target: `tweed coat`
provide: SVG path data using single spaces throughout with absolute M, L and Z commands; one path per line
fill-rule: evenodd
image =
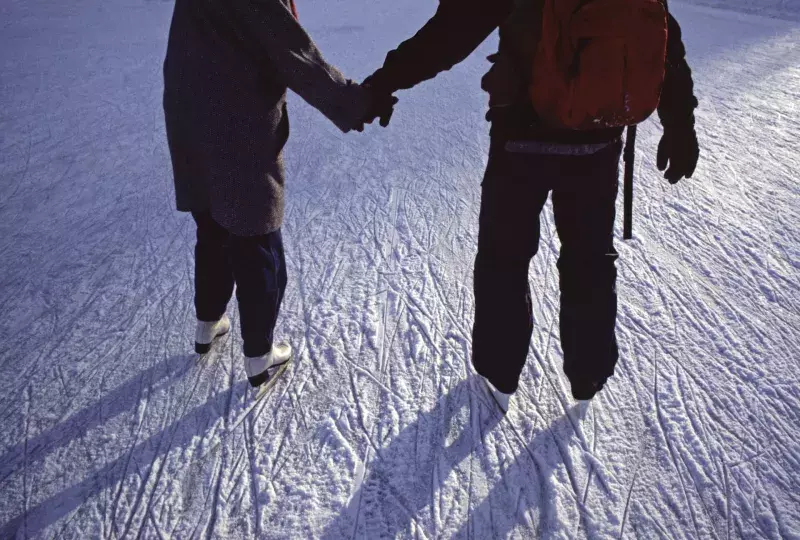
M 280 228 L 283 219 L 285 175 L 282 158 L 282 150 L 290 132 L 286 106 L 286 89 L 291 89 L 328 118 L 343 132 L 353 129 L 365 115 L 367 107 L 366 92 L 325 61 L 319 50 L 293 14 L 290 0 L 176 0 L 163 69 L 164 79 L 163 103 L 168 143 L 173 167 L 177 210 L 209 212 L 216 222 L 235 235 L 246 236 L 266 234 Z

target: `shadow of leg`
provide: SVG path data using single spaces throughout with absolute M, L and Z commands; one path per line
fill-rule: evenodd
M 446 395 L 441 397 L 432 410 L 420 414 L 417 420 L 405 428 L 367 464 L 369 473 L 351 499 L 349 503 L 325 530 L 320 537 L 326 540 L 357 537 L 395 537 L 408 535 L 415 520 L 424 509 L 436 503 L 436 492 L 442 488 L 462 461 L 482 446 L 484 437 L 503 418 L 488 396 L 480 394 L 483 390 L 478 379 L 474 377 L 459 383 Z

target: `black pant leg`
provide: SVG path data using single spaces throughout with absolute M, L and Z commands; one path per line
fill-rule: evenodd
M 281 232 L 279 230 L 266 235 L 249 237 L 231 236 L 231 250 L 233 269 L 237 287 L 236 293 L 240 316 L 244 351 L 245 356 L 252 357 L 260 356 L 270 352 L 273 344 L 274 329 L 276 324 L 287 281 L 284 251 Z
M 197 225 L 197 237 L 195 249 L 195 293 L 194 300 L 197 320 L 210 322 L 219 320 L 225 312 L 234 288 L 234 278 L 230 262 L 229 243 L 230 235 L 226 230 L 214 221 L 208 213 L 192 213 L 193 217 Z
M 618 254 L 614 247 L 615 204 L 618 190 L 618 172 L 621 143 L 616 143 L 594 155 L 569 158 L 553 190 L 553 205 L 557 231 L 562 244 L 558 263 L 561 291 L 560 327 L 565 373 L 571 381 L 603 381 L 612 375 L 618 358 L 618 351 L 615 333 L 617 306 L 616 281 L 616 262 Z
M 537 156 L 507 153 L 500 145 L 492 149 L 482 187 L 478 248 L 474 272 L 475 316 L 473 331 L 473 364 L 477 372 L 486 378 L 502 392 L 509 393 L 515 392 L 527 357 L 532 331 L 532 312 L 528 273 L 530 261 L 538 249 L 540 231 L 539 216 L 548 196 L 548 188 L 543 177 L 547 176 L 546 161 Z

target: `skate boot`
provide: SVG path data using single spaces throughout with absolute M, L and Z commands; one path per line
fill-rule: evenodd
M 606 380 L 597 381 L 585 380 L 576 380 L 571 382 L 571 391 L 574 398 L 578 401 L 587 401 L 592 399 L 599 391 L 603 389 Z
M 227 334 L 230 329 L 230 319 L 224 314 L 220 320 L 211 322 L 197 321 L 195 343 L 195 351 L 199 354 L 205 354 L 209 352 L 213 341 L 218 337 Z
M 245 357 L 245 369 L 249 382 L 252 387 L 257 387 L 261 385 L 269 379 L 269 369 L 278 367 L 288 362 L 292 356 L 292 350 L 290 345 L 282 343 L 273 345 L 271 352 L 261 356 L 255 357 Z
M 481 377 L 485 384 L 489 392 L 492 396 L 495 401 L 502 411 L 504 415 L 508 412 L 510 404 L 510 400 L 511 394 L 504 393 L 498 390 L 489 380 L 484 377 Z

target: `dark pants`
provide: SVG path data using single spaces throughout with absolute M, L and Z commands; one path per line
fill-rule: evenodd
M 202 321 L 215 321 L 221 318 L 232 295 L 235 284 L 245 356 L 254 357 L 268 353 L 272 347 L 274 330 L 287 282 L 287 278 L 282 238 L 280 230 L 266 235 L 247 237 L 234 236 L 214 221 L 209 214 L 192 213 L 197 225 L 197 241 L 195 251 L 195 305 L 197 318 Z
M 526 360 L 533 328 L 531 299 L 528 279 L 529 263 L 538 250 L 540 234 L 539 215 L 551 190 L 556 229 L 562 245 L 558 265 L 561 293 L 560 329 L 565 372 L 570 381 L 603 381 L 612 375 L 618 358 L 615 328 L 617 306 L 615 262 L 618 256 L 613 244 L 613 235 L 621 143 L 617 142 L 594 154 L 583 156 L 555 156 L 506 152 L 501 144 L 493 144 L 482 187 L 479 239 L 474 278 L 476 308 L 473 335 L 473 366 L 502 392 L 511 393 L 515 391 Z

